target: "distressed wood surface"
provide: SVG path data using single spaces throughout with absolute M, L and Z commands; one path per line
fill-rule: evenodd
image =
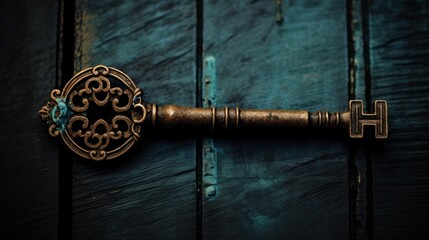
M 412 1 L 372 1 L 369 6 L 369 28 L 371 67 L 371 90 L 373 99 L 387 99 L 389 103 L 389 123 L 390 137 L 388 141 L 375 145 L 372 150 L 374 209 L 374 239 L 426 239 L 429 235 L 429 230 L 427 226 L 429 222 L 429 166 L 428 160 L 429 152 L 429 100 L 428 96 L 429 88 L 429 2 L 414 0 Z
M 349 205 L 350 239 L 364 240 L 369 239 L 372 231 L 372 221 L 368 219 L 373 206 L 367 202 L 372 195 L 367 193 L 372 189 L 370 168 L 368 168 L 369 161 L 368 157 L 370 150 L 370 142 L 358 140 L 350 141 L 349 150 L 349 182 L 350 200 Z M 369 75 L 367 71 L 369 67 L 368 54 L 367 30 L 368 20 L 367 15 L 364 14 L 366 7 L 362 0 L 347 0 L 348 22 L 348 34 L 349 84 L 349 99 L 360 99 L 366 101 L 366 105 L 370 104 L 371 100 L 368 94 Z
M 134 151 L 116 162 L 94 163 L 76 158 L 63 147 L 58 155 L 57 141 L 48 136 L 46 126 L 38 120 L 37 111 L 46 102 L 50 90 L 55 87 L 56 73 L 61 75 L 62 48 L 58 41 L 58 3 L 50 1 L 1 2 L 0 31 L 0 79 L 4 92 L 0 97 L 0 191 L 0 239 L 63 239 L 71 236 L 75 239 L 195 239 L 200 221 L 203 225 L 202 239 L 358 239 L 426 239 L 428 235 L 429 211 L 429 165 L 427 161 L 429 142 L 428 82 L 429 8 L 427 1 L 379 1 L 351 0 L 339 2 L 283 1 L 283 24 L 275 23 L 275 1 L 238 1 L 222 2 L 207 0 L 204 4 L 204 54 L 216 58 L 215 104 L 219 107 L 226 105 L 230 107 L 323 110 L 346 110 L 348 98 L 371 100 L 384 99 L 389 100 L 390 138 L 386 141 L 350 142 L 338 136 L 327 138 L 312 134 L 304 136 L 262 136 L 216 137 L 205 142 L 215 154 L 203 154 L 201 158 L 215 157 L 217 162 L 215 189 L 214 195 L 204 197 L 202 219 L 196 217 L 196 163 L 199 144 L 190 136 L 144 136 Z M 136 1 L 126 2 L 77 0 L 76 4 L 74 60 L 75 71 L 102 63 L 123 70 L 143 89 L 145 101 L 162 104 L 173 103 L 191 106 L 196 104 L 196 1 Z
M 275 1 L 236 1 L 230 2 L 204 1 L 204 50 L 206 55 L 212 55 L 216 58 L 217 72 L 217 107 L 225 105 L 232 107 L 279 109 L 337 110 L 341 111 L 347 109 L 348 95 L 348 76 L 346 6 L 344 1 L 284 1 L 283 7 L 284 21 L 282 25 L 275 22 Z M 216 197 L 204 198 L 203 209 L 203 239 L 349 239 L 349 215 L 348 154 L 347 140 L 339 138 L 326 138 L 313 135 L 302 138 L 287 137 L 287 133 L 278 138 L 266 136 L 214 140 L 214 147 L 217 151 L 218 172 Z
M 75 239 L 194 239 L 196 234 L 195 161 L 195 138 L 177 136 L 157 138 L 153 136 L 149 139 L 143 135 L 142 142 L 136 146 L 134 152 L 115 162 L 95 164 L 74 158 L 73 175 L 73 235 Z M 161 104 L 172 103 L 195 106 L 195 54 L 195 33 L 196 9 L 194 1 L 141 1 L 121 2 L 107 1 L 76 1 L 76 35 L 75 58 L 76 70 L 100 64 L 120 69 L 129 75 L 143 91 L 145 101 Z
M 58 154 L 56 142 L 51 139 L 44 124 L 39 120 L 38 111 L 48 100 L 50 90 L 55 87 L 56 60 L 57 8 L 57 1 L 1 1 L 0 6 L 2 13 L 0 17 L 0 78 L 2 93 L 0 97 L 0 223 L 0 239 L 57 239 L 58 201 Z

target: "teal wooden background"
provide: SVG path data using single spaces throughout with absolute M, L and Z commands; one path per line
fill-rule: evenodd
M 0 79 L 4 93 L 0 97 L 0 239 L 426 239 L 429 234 L 429 162 L 428 93 L 429 45 L 429 2 L 421 0 L 399 1 L 334 0 L 330 1 L 282 1 L 284 20 L 281 24 L 275 22 L 275 1 L 119 1 L 107 0 L 37 1 L 1 1 L 0 6 Z M 62 85 L 78 70 L 101 63 L 123 70 L 143 89 L 145 101 L 161 104 L 173 103 L 200 107 L 208 95 L 218 107 L 325 110 L 346 110 L 348 99 L 362 99 L 369 103 L 377 98 L 389 101 L 390 138 L 385 141 L 351 141 L 341 135 L 306 134 L 302 136 L 256 135 L 202 137 L 197 135 L 147 135 L 134 151 L 119 161 L 95 164 L 75 157 L 66 149 L 48 136 L 45 126 L 38 120 L 37 111 L 45 102 L 51 89 Z M 206 164 L 214 159 L 216 168 L 215 193 L 206 196 Z M 214 71 L 203 63 L 208 56 L 217 61 Z M 208 69 L 213 77 L 210 88 L 204 82 Z M 207 145 L 212 152 L 207 154 Z

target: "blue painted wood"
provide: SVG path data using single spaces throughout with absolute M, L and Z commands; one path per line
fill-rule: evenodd
M 329 106 L 333 110 L 346 109 L 347 98 L 388 99 L 390 106 L 390 139 L 382 142 L 368 141 L 361 143 L 312 135 L 304 138 L 247 136 L 230 138 L 216 137 L 211 144 L 216 148 L 218 160 L 218 175 L 216 196 L 205 198 L 203 206 L 203 239 L 407 239 L 426 239 L 428 235 L 429 209 L 427 149 L 429 145 L 428 108 L 428 3 L 422 0 L 402 1 L 371 1 L 317 2 L 309 1 L 283 1 L 284 22 L 278 25 L 275 20 L 275 2 L 239 1 L 222 2 L 204 1 L 204 43 L 206 56 L 212 54 L 217 58 L 217 106 L 239 106 L 247 108 L 288 108 L 316 110 Z M 145 140 L 130 154 L 116 162 L 96 164 L 72 157 L 64 148 L 60 153 L 60 164 L 66 162 L 73 166 L 72 193 L 59 196 L 61 191 L 71 191 L 71 186 L 59 185 L 65 172 L 59 172 L 57 145 L 37 118 L 37 110 L 47 101 L 47 94 L 54 87 L 56 71 L 61 76 L 62 54 L 66 51 L 57 40 L 57 24 L 61 24 L 56 1 L 14 2 L 1 2 L 0 30 L 0 80 L 5 91 L 0 97 L 0 186 L 0 239 L 50 239 L 69 237 L 72 232 L 74 239 L 193 239 L 197 234 L 195 174 L 196 145 L 192 137 L 144 136 Z M 195 44 L 196 5 L 194 1 L 137 1 L 127 2 L 78 0 L 76 4 L 75 70 L 102 63 L 124 70 L 144 89 L 146 101 L 195 105 Z M 63 230 L 58 222 L 73 224 Z M 352 95 L 349 86 L 350 80 L 354 82 Z M 353 13 L 348 23 L 346 11 Z
M 143 142 L 135 147 L 135 151 L 122 159 L 113 163 L 92 164 L 81 160 L 74 159 L 73 202 L 73 239 L 193 239 L 196 235 L 195 154 L 195 138 L 142 136 Z M 195 1 L 139 1 L 121 2 L 105 0 L 107 1 L 78 1 L 76 7 L 76 69 L 102 64 L 120 69 L 125 72 L 143 89 L 145 101 L 161 104 L 173 103 L 195 106 L 196 87 L 195 76 L 195 31 Z
M 217 191 L 217 168 L 218 164 L 217 159 L 217 150 L 212 137 L 206 137 L 202 139 L 202 196 L 208 198 L 212 198 L 216 197 Z M 216 67 L 216 61 L 215 57 L 211 56 L 204 57 L 203 70 L 203 76 L 201 80 L 203 104 L 201 105 L 205 108 L 209 108 L 216 107 L 217 82 Z
M 411 0 L 413 1 L 372 1 L 369 5 L 369 25 L 371 80 L 371 94 L 373 99 L 381 98 L 389 100 L 389 118 L 390 137 L 388 141 L 375 145 L 372 150 L 374 209 L 373 217 L 374 225 L 374 239 L 426 239 L 429 234 L 429 230 L 427 226 L 429 222 L 429 165 L 428 161 L 429 149 L 429 113 L 428 108 L 429 76 L 428 72 L 429 60 L 429 3 L 425 1 Z
M 277 24 L 275 20 L 275 2 L 251 1 L 204 1 L 204 52 L 217 58 L 217 107 L 225 105 L 231 107 L 281 109 L 308 109 L 312 111 L 320 109 L 338 110 L 346 109 L 348 98 L 348 72 L 346 4 L 340 1 L 288 1 L 283 4 L 284 24 Z M 349 214 L 348 153 L 347 141 L 341 139 L 313 137 L 291 138 L 286 135 L 281 138 L 264 137 L 228 138 L 215 138 L 214 143 L 218 151 L 218 182 L 216 199 L 206 198 L 203 204 L 203 239 L 347 239 L 349 235 Z
M 0 239 L 57 239 L 58 203 L 58 153 L 56 141 L 52 140 L 47 133 L 45 125 L 38 118 L 38 109 L 46 103 L 49 91 L 55 87 L 57 30 L 57 1 L 0 1 L 0 8 L 2 12 L 0 16 L 0 80 L 2 92 L 0 96 Z

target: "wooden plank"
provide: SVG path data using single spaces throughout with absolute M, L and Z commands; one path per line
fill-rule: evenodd
M 428 94 L 429 88 L 429 30 L 428 26 L 429 18 L 429 3 L 425 1 L 412 0 L 410 1 L 390 1 L 386 2 L 374 1 L 369 5 L 369 27 L 371 67 L 371 90 L 373 99 L 387 99 L 389 103 L 389 126 L 390 136 L 389 140 L 378 143 L 373 149 L 372 155 L 374 188 L 374 239 L 427 239 L 429 232 L 427 225 L 429 221 L 429 165 L 428 161 L 429 149 L 429 114 L 428 110 L 429 102 Z
M 196 234 L 195 153 L 195 138 L 177 136 L 160 138 L 143 136 L 143 144 L 138 144 L 135 151 L 120 161 L 94 164 L 81 160 L 74 160 L 73 202 L 73 234 L 76 239 L 194 239 Z M 76 5 L 76 71 L 82 68 L 102 64 L 120 69 L 129 75 L 143 90 L 145 100 L 159 104 L 174 103 L 192 106 L 195 105 L 196 74 L 195 69 L 195 20 L 195 1 L 145 1 L 119 2 L 106 0 L 104 1 L 78 1 Z
M 49 93 L 55 86 L 56 71 L 57 17 L 57 1 L 1 1 L 0 6 L 2 12 L 0 19 L 0 80 L 3 91 L 0 98 L 0 159 L 0 188 L 1 192 L 0 203 L 0 239 L 57 239 L 58 192 L 58 148 L 55 140 L 51 139 L 44 124 L 39 120 L 38 111 L 49 99 Z
M 372 188 L 367 186 L 371 183 L 371 176 L 368 167 L 368 158 L 369 146 L 368 142 L 359 140 L 351 141 L 349 152 L 349 173 L 350 203 L 349 207 L 350 229 L 350 238 L 362 240 L 368 239 L 368 233 L 372 228 L 372 221 L 368 221 L 368 212 L 371 211 L 371 206 L 368 203 L 368 190 Z M 366 29 L 368 22 L 367 16 L 363 14 L 365 12 L 363 8 L 365 6 L 361 0 L 347 0 L 348 18 L 348 39 L 349 73 L 349 100 L 356 99 L 363 100 L 367 103 L 372 101 L 368 96 L 367 79 L 368 75 L 367 70 L 369 66 L 367 53 L 368 47 L 366 39 L 367 34 Z
M 321 109 L 342 110 L 347 109 L 348 93 L 348 73 L 346 3 L 339 1 L 283 1 L 284 24 L 275 23 L 275 2 L 249 1 L 234 1 L 226 2 L 204 1 L 204 39 L 205 53 L 215 56 L 217 67 L 217 107 L 225 105 L 231 107 L 281 109 L 307 109 L 313 111 Z M 203 239 L 349 239 L 349 221 L 348 148 L 345 139 L 319 137 L 312 135 L 307 138 L 275 137 L 252 137 L 214 140 L 214 146 L 217 150 L 218 171 L 216 196 L 203 199 Z

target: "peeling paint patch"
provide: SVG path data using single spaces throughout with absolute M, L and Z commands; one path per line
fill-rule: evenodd
M 203 138 L 203 168 L 202 172 L 203 180 L 203 196 L 207 198 L 212 198 L 218 195 L 217 182 L 217 151 L 213 143 L 213 138 Z M 203 100 L 203 107 L 209 108 L 215 106 L 216 102 L 216 85 L 217 81 L 216 76 L 216 64 L 214 56 L 209 56 L 204 59 L 204 64 L 202 84 L 203 88 L 202 94 Z
M 209 56 L 204 59 L 203 76 L 203 85 L 202 83 L 203 89 L 202 95 L 203 99 L 203 107 L 211 107 L 215 106 L 216 102 L 217 81 L 216 72 L 216 61 L 214 57 L 213 56 Z
M 217 193 L 217 152 L 215 148 L 214 147 L 213 140 L 211 139 L 204 139 L 203 142 L 203 191 L 205 197 L 215 197 Z

